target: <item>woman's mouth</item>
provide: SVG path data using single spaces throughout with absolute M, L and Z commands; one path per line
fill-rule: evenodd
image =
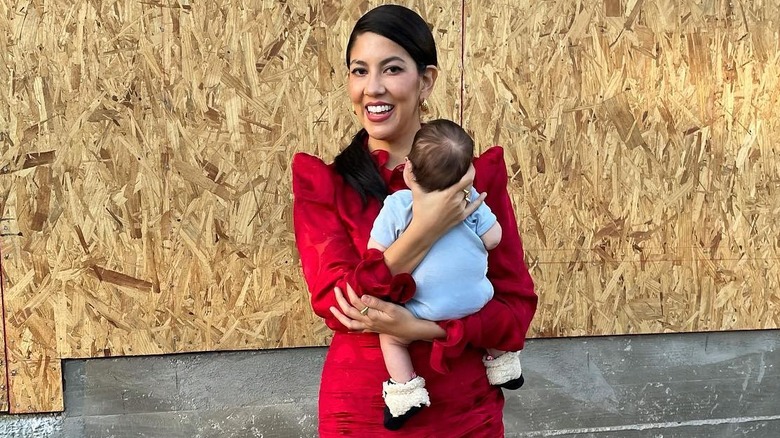
M 387 119 L 391 114 L 394 107 L 393 105 L 385 104 L 379 105 L 365 105 L 367 119 L 373 122 L 381 122 Z

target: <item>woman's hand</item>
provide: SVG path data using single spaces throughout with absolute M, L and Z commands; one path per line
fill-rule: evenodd
M 469 203 L 467 194 L 472 186 L 475 170 L 472 164 L 460 181 L 449 188 L 437 191 L 425 192 L 413 179 L 410 174 L 405 176 L 413 195 L 412 212 L 412 221 L 410 225 L 433 235 L 437 239 L 453 226 L 461 222 L 478 208 L 487 196 L 483 193 L 474 201 Z M 403 172 L 411 172 L 411 166 L 406 166 Z
M 459 182 L 446 189 L 438 191 L 426 192 L 414 181 L 412 168 L 409 164 L 404 169 L 404 179 L 411 190 L 413 198 L 412 207 L 412 219 L 406 229 L 390 247 L 384 252 L 385 262 L 393 275 L 413 272 L 428 252 L 433 244 L 451 228 L 461 222 L 478 208 L 485 199 L 486 194 L 480 194 L 478 198 L 472 202 L 468 202 L 466 192 L 471 188 L 475 171 L 473 164 Z
M 334 316 L 346 327 L 352 331 L 382 333 L 410 340 L 431 340 L 446 336 L 445 331 L 434 322 L 418 319 L 402 306 L 398 305 L 367 295 L 358 298 L 351 286 L 347 284 L 346 296 L 340 288 L 336 287 L 334 291 L 339 308 L 331 307 L 330 309 Z

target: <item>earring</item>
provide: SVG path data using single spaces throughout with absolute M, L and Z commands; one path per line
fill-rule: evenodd
M 420 110 L 422 113 L 426 113 L 429 112 L 430 108 L 429 105 L 426 100 L 423 100 L 419 105 Z

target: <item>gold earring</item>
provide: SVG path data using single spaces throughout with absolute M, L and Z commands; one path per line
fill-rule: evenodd
M 421 112 L 425 113 L 429 112 L 430 108 L 429 105 L 426 100 L 424 100 L 420 103 L 419 107 Z

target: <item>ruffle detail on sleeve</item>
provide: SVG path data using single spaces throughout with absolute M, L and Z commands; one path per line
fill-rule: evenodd
M 360 289 L 357 295 L 370 295 L 382 299 L 401 304 L 405 303 L 413 297 L 416 290 L 416 284 L 411 275 L 407 273 L 403 273 L 393 276 L 385 262 L 383 253 L 376 249 L 368 249 L 363 253 L 362 260 L 359 264 L 355 272 L 355 279 L 354 284 L 359 285 Z
M 466 329 L 463 320 L 450 320 L 438 322 L 439 326 L 443 328 L 446 333 L 445 339 L 438 339 L 433 341 L 430 363 L 431 367 L 436 371 L 440 373 L 445 373 L 449 372 L 448 360 L 452 359 L 456 359 L 461 356 L 467 344 L 465 337 Z
M 331 203 L 334 201 L 335 193 L 333 170 L 319 158 L 305 153 L 296 153 L 293 158 L 292 163 L 292 188 L 294 196 L 303 200 L 321 203 Z
M 483 190 L 493 187 L 505 189 L 508 182 L 508 176 L 507 169 L 504 157 L 504 152 L 502 146 L 493 146 L 487 150 L 474 160 L 474 164 L 476 172 L 475 177 L 475 185 L 481 182 Z M 484 176 L 489 181 L 480 181 L 480 176 Z

